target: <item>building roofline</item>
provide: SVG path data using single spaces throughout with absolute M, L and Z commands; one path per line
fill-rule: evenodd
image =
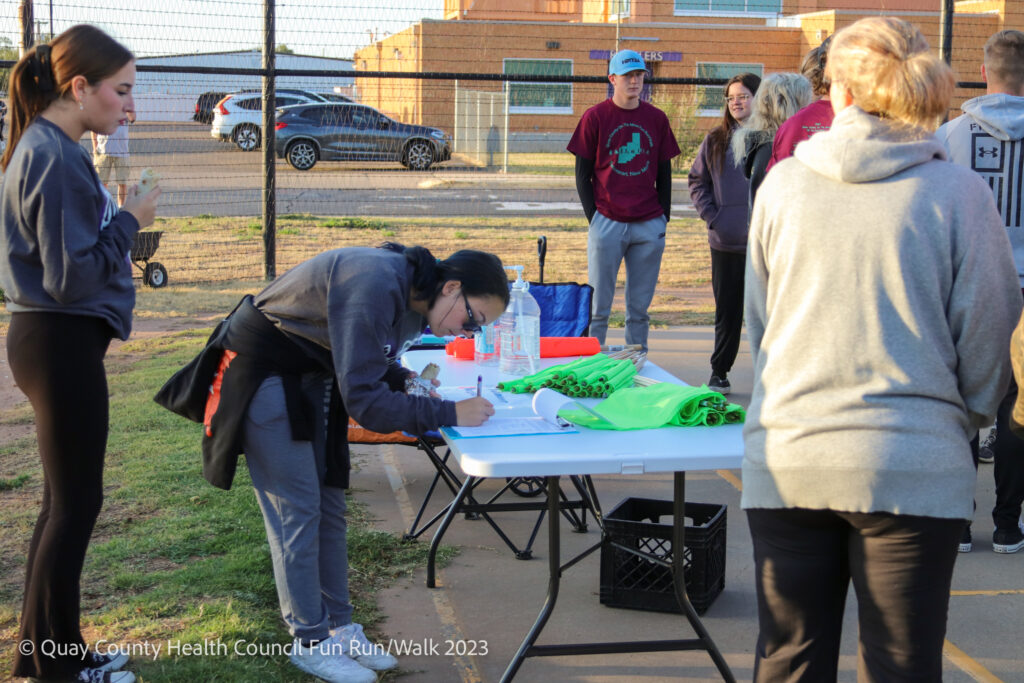
M 212 52 L 182 53 L 158 55 L 147 55 L 143 57 L 136 57 L 136 61 L 148 59 L 158 59 L 212 56 L 262 54 L 261 48 L 254 48 L 249 50 L 216 51 Z M 290 57 L 297 57 L 319 59 L 335 61 L 345 61 L 352 62 L 352 58 L 327 57 L 323 56 L 292 53 L 275 53 L 279 56 Z

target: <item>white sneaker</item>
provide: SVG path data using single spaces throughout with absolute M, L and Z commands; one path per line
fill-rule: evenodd
M 339 652 L 338 644 L 331 639 L 327 639 L 306 648 L 296 641 L 289 661 L 299 669 L 328 683 L 375 683 L 377 676 L 373 671 L 359 664 L 348 656 Z
M 364 633 L 362 625 L 354 622 L 332 631 L 332 639 L 340 644 L 347 655 L 366 668 L 376 671 L 383 671 L 391 669 L 397 666 L 397 659 L 386 651 L 382 646 L 370 643 Z

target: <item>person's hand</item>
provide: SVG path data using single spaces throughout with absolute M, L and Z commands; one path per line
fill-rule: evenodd
M 495 413 L 495 409 L 491 403 L 482 397 L 474 397 L 456 402 L 457 426 L 478 426 L 487 421 L 487 419 Z
M 133 214 L 142 229 L 153 224 L 156 216 L 157 200 L 161 194 L 161 190 L 158 186 L 143 197 L 138 197 L 138 186 L 133 186 L 128 188 L 127 197 L 120 210 Z

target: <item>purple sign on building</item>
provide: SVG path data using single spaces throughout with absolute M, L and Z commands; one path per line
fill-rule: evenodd
M 643 57 L 646 62 L 677 62 L 682 61 L 682 52 L 677 52 L 649 50 L 647 51 L 638 51 Z M 610 60 L 614 52 L 611 50 L 591 50 L 589 55 L 591 60 Z

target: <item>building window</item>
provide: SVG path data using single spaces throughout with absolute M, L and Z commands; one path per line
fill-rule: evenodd
M 738 14 L 780 14 L 782 10 L 782 0 L 674 0 L 674 15 L 684 15 L 697 13 L 729 15 Z
M 572 114 L 572 83 L 509 82 L 509 113 L 528 114 Z M 564 59 L 507 59 L 503 63 L 504 74 L 552 76 L 572 76 L 572 60 Z
M 610 18 L 626 18 L 630 17 L 631 9 L 631 0 L 611 0 L 610 14 Z
M 711 63 L 697 63 L 697 78 L 728 79 L 737 74 L 747 72 L 763 76 L 763 64 Z M 725 93 L 723 86 L 698 86 L 698 116 L 721 116 L 723 110 Z

